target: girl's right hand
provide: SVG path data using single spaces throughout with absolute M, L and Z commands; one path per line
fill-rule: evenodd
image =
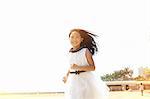
M 69 77 L 65 76 L 63 78 L 63 82 L 66 83 L 67 82 L 67 78 Z
M 78 65 L 74 64 L 72 64 L 70 68 L 70 69 L 77 70 L 78 70 Z

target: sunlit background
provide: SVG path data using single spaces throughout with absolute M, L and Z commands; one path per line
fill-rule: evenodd
M 99 52 L 94 56 L 96 67 L 96 72 L 100 75 L 106 74 L 125 67 L 129 67 L 134 70 L 134 75 L 138 75 L 138 68 L 142 66 L 145 67 L 150 67 L 150 0 L 1 0 L 0 3 L 0 92 L 45 92 L 54 91 L 58 92 L 64 90 L 64 85 L 62 81 L 62 78 L 66 71 L 69 66 L 68 57 L 67 57 L 69 48 L 71 47 L 68 38 L 69 31 L 73 28 L 82 28 L 88 30 L 93 33 L 94 33 L 100 36 L 95 40 L 98 42 Z

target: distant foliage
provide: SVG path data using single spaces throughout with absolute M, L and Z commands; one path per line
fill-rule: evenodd
M 141 75 L 138 76 L 133 79 L 139 81 L 147 80 L 145 81 L 150 81 L 150 68 L 146 67 L 147 68 L 143 68 Z
M 128 80 L 133 80 L 132 76 L 133 74 L 133 70 L 131 70 L 131 69 L 127 67 L 123 69 L 118 71 L 114 71 L 113 73 L 104 75 L 105 76 L 101 76 L 101 79 L 104 81 L 115 81 Z
M 144 77 L 139 75 L 139 76 L 134 78 L 134 80 L 141 81 L 147 80 L 144 78 Z

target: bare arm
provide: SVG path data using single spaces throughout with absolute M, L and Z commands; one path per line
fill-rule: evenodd
M 68 71 L 64 77 L 63 78 L 63 82 L 66 83 L 70 72 L 70 70 L 68 70 Z
M 70 71 L 69 69 L 66 75 L 68 78 Z

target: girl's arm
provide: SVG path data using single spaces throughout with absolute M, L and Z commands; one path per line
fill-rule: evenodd
M 94 71 L 95 70 L 95 66 L 92 56 L 91 52 L 87 49 L 86 48 L 86 53 L 85 54 L 87 61 L 89 65 L 87 66 L 79 66 L 75 64 L 74 63 L 71 67 L 71 69 L 82 71 Z
M 68 70 L 68 71 L 64 77 L 63 78 L 63 82 L 66 83 L 70 72 L 70 70 Z
M 68 78 L 70 71 L 69 69 L 66 75 Z

